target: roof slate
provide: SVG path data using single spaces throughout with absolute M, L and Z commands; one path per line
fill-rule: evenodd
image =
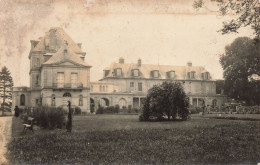
M 79 55 L 74 53 L 74 47 L 69 44 L 68 45 L 64 44 L 56 53 L 52 55 L 52 56 L 49 60 L 44 63 L 43 64 L 43 65 L 54 64 L 58 64 L 66 62 L 70 62 L 85 66 L 92 67 L 86 63 L 81 59 Z M 63 51 L 67 51 L 66 53 Z
M 59 27 L 54 27 L 56 28 L 52 28 L 47 32 L 46 32 L 45 36 L 41 38 L 39 42 L 31 51 L 46 51 L 46 45 L 45 43 L 47 38 L 50 46 L 49 47 L 50 49 L 59 50 L 62 45 L 64 45 L 64 44 L 66 40 L 74 51 L 74 52 L 79 54 L 83 54 L 86 53 L 81 50 L 81 49 L 70 37 L 63 29 Z
M 177 66 L 163 65 L 145 64 L 141 64 L 141 66 L 136 65 L 138 64 L 132 63 L 115 63 L 115 62 L 110 65 L 110 66 L 103 70 L 109 70 L 109 74 L 105 77 L 107 78 L 112 77 L 117 77 L 113 75 L 114 69 L 121 68 L 122 70 L 122 76 L 119 77 L 126 78 L 133 78 L 132 71 L 134 69 L 138 69 L 140 72 L 140 76 L 137 77 L 140 78 L 147 78 L 145 79 L 154 78 L 151 76 L 151 72 L 155 70 L 158 70 L 159 72 L 159 79 L 168 79 L 167 74 L 167 72 L 174 71 L 175 71 L 175 79 L 179 80 L 183 80 L 187 79 L 187 73 L 190 72 L 194 71 L 195 73 L 195 79 L 198 80 L 202 80 L 201 73 L 208 72 L 204 67 L 200 66 Z

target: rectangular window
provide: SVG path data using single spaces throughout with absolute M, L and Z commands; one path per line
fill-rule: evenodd
M 47 38 L 45 38 L 45 44 L 46 50 L 49 50 L 49 46 L 50 40 Z
M 159 77 L 159 73 L 156 69 L 156 71 L 153 71 L 153 76 L 154 78 L 158 78 Z
M 78 74 L 76 73 L 71 73 L 71 88 L 77 88 L 78 78 Z
M 37 63 L 37 67 L 41 66 L 40 65 L 40 59 L 38 57 L 36 60 Z
M 169 74 L 169 78 L 174 78 L 175 76 L 175 72 L 173 71 L 172 70 Z
M 109 73 L 109 70 L 104 70 L 104 77 L 107 77 Z
M 47 84 L 47 72 L 48 71 L 44 70 L 44 86 L 48 85 Z
M 134 87 L 134 82 L 130 82 L 130 87 Z
M 205 79 L 207 79 L 208 81 L 209 77 L 209 73 L 207 71 L 205 74 Z
M 191 79 L 194 79 L 195 77 L 195 72 L 191 72 Z
M 192 78 L 191 77 L 191 73 L 189 71 L 188 73 L 188 79 Z
M 205 73 L 201 73 L 201 78 L 204 79 L 205 79 L 204 74 Z
M 142 91 L 142 83 L 140 83 L 142 82 L 138 83 L 138 91 Z
M 37 87 L 39 84 L 39 75 L 36 75 L 36 82 L 35 83 Z
M 133 70 L 133 75 L 134 77 L 138 77 L 139 75 L 139 71 L 140 70 L 137 69 Z
M 36 68 L 37 66 L 37 59 L 36 58 L 32 58 L 32 62 L 33 68 Z
M 119 68 L 117 69 L 116 70 L 116 74 L 117 76 L 121 76 L 122 72 L 123 71 Z
M 59 88 L 63 88 L 64 86 L 64 73 L 62 72 L 58 72 L 57 75 L 57 80 L 56 78 L 57 84 L 58 89 Z

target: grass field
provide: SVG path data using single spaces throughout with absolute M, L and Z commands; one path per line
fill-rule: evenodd
M 13 118 L 13 133 L 14 139 L 9 145 L 9 159 L 11 164 L 34 164 L 45 163 L 49 164 L 66 163 L 95 164 L 99 163 L 132 164 L 155 164 L 204 164 L 221 163 L 225 164 L 230 163 L 255 163 L 260 162 L 260 121 L 254 121 L 207 119 L 207 118 L 195 117 L 188 121 L 176 122 L 138 122 L 138 115 L 96 115 L 92 116 L 73 116 L 73 128 L 72 133 L 67 133 L 65 129 L 59 130 L 39 130 L 34 133 L 28 132 L 25 134 L 21 133 L 22 128 L 20 119 Z

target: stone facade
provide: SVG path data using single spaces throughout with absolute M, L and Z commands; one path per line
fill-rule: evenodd
M 105 68 L 103 78 L 96 82 L 90 82 L 90 66 L 84 62 L 86 53 L 81 50 L 81 43 L 76 44 L 61 28 L 52 28 L 40 40 L 31 40 L 31 50 L 29 55 L 30 63 L 30 87 L 13 87 L 13 110 L 16 105 L 22 108 L 27 107 L 36 107 L 42 105 L 67 108 L 67 101 L 70 100 L 73 107 L 77 106 L 81 108 L 83 112 L 90 112 L 90 108 L 95 110 L 100 106 L 113 106 L 118 104 L 121 108 L 130 106 L 134 108 L 140 108 L 142 105 L 142 99 L 147 95 L 147 91 L 155 85 L 160 84 L 165 81 L 176 81 L 182 83 L 185 91 L 188 95 L 190 99 L 190 105 L 194 107 L 201 106 L 204 99 L 206 105 L 222 105 L 226 100 L 225 96 L 216 94 L 216 81 L 212 79 L 211 75 L 204 67 L 196 66 L 192 66 L 192 62 L 188 62 L 186 66 L 176 66 L 160 65 L 142 64 L 141 58 L 135 63 L 125 63 L 124 59 L 120 58 L 118 63 L 112 63 L 109 67 Z
M 104 73 L 99 85 L 96 82 L 95 86 L 100 86 L 95 88 L 97 91 L 91 91 L 91 97 L 96 95 L 96 99 L 93 99 L 92 103 L 99 104 L 100 99 L 102 99 L 102 93 L 111 98 L 106 100 L 105 106 L 115 105 L 117 104 L 121 107 L 130 105 L 134 108 L 139 108 L 142 106 L 142 102 L 143 98 L 147 95 L 147 91 L 155 85 L 160 84 L 165 81 L 170 81 L 168 80 L 179 82 L 183 85 L 185 91 L 189 97 L 190 105 L 194 107 L 198 107 L 202 105 L 203 99 L 206 105 L 220 106 L 226 102 L 226 96 L 216 94 L 216 81 L 212 79 L 211 75 L 204 67 L 196 66 L 192 66 L 192 62 L 188 62 L 186 66 L 172 66 L 160 65 L 142 64 L 141 58 L 135 63 L 125 63 L 123 58 L 120 58 L 118 63 L 113 63 L 108 67 L 104 69 Z M 101 92 L 106 83 L 114 86 L 114 91 L 105 91 Z
M 39 41 L 33 40 L 31 42 L 31 50 L 29 55 L 30 63 L 30 87 L 15 87 L 13 91 L 13 106 L 17 105 L 20 107 L 36 107 L 40 105 L 43 105 L 55 107 L 67 107 L 67 101 L 70 100 L 72 106 L 79 106 L 83 112 L 90 112 L 90 65 L 86 64 L 84 60 L 86 53 L 81 51 L 81 44 L 77 44 L 60 28 L 52 28 L 47 32 L 45 36 L 39 39 Z

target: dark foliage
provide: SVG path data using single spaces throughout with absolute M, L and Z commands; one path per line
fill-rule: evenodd
M 97 109 L 96 114 L 108 114 L 119 113 L 119 106 L 117 105 L 115 106 L 103 107 L 101 106 Z
M 229 22 L 223 22 L 223 27 L 220 31 L 223 33 L 221 34 L 226 34 L 232 32 L 238 33 L 238 29 L 242 27 L 250 26 L 253 30 L 256 37 L 254 38 L 259 41 L 260 31 L 260 4 L 259 0 L 239 0 L 241 1 L 235 0 L 213 0 L 211 1 L 216 2 L 219 8 L 219 12 L 217 12 L 221 15 L 235 14 L 237 17 L 228 21 Z M 205 4 L 205 0 L 195 0 L 193 6 L 193 7 L 197 9 L 202 8 L 202 7 L 207 8 Z
M 221 55 L 220 62 L 224 70 L 225 85 L 224 83 L 225 92 L 228 96 L 237 100 L 244 100 L 251 105 L 260 104 L 260 79 L 259 81 L 260 73 L 260 55 L 259 57 L 260 48 L 255 45 L 253 40 L 247 37 L 239 37 L 230 45 L 226 46 L 225 50 L 225 54 Z
M 81 114 L 82 110 L 81 112 L 81 108 L 76 106 L 74 110 L 74 114 L 79 115 L 77 114 Z
M 43 107 L 40 107 L 32 109 L 27 108 L 22 110 L 22 114 L 21 117 L 25 123 L 27 119 L 30 115 L 33 118 L 37 125 L 43 128 L 48 129 L 62 128 L 62 127 L 64 124 L 65 120 L 64 111 L 56 108 L 48 107 Z
M 223 80 L 216 80 L 216 94 L 224 94 L 224 92 L 225 86 L 224 88 L 225 81 Z
M 10 71 L 5 66 L 1 69 L 0 74 L 0 99 L 2 102 L 0 104 L 0 110 L 2 111 L 2 115 L 4 115 L 4 112 L 7 111 L 11 112 L 12 100 L 12 92 L 13 82 Z
M 159 120 L 160 120 L 164 117 L 162 116 L 167 116 L 168 120 L 170 120 L 170 118 L 174 119 L 178 116 L 185 120 L 186 120 L 189 114 L 188 108 L 189 104 L 189 99 L 184 90 L 181 84 L 177 82 L 164 82 L 160 85 L 157 85 L 153 87 L 149 90 L 147 95 L 143 103 L 143 111 L 142 115 L 144 120 L 150 120 L 151 117 L 155 117 Z

